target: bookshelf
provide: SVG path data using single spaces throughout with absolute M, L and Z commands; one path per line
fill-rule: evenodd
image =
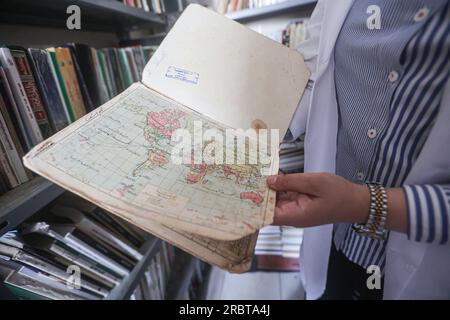
M 143 255 L 143 257 L 136 265 L 130 274 L 122 280 L 122 283 L 112 290 L 106 300 L 121 300 L 128 299 L 134 290 L 138 283 L 138 282 L 145 272 L 145 268 L 153 257 L 158 251 L 160 247 L 161 241 L 155 237 L 149 236 L 148 238 L 140 250 Z
M 74 41 L 70 38 L 71 33 L 76 34 L 80 42 L 93 38 L 92 33 L 98 33 L 97 40 L 107 36 L 117 38 L 117 44 L 123 46 L 136 45 L 159 44 L 165 35 L 167 24 L 166 14 L 154 14 L 139 8 L 127 6 L 120 1 L 112 0 L 16 0 L 12 1 L 0 1 L 0 24 L 12 29 L 20 27 L 20 31 L 15 32 L 7 40 L 9 45 L 18 40 L 22 45 L 27 46 L 27 41 L 33 40 L 35 46 L 48 46 L 47 39 L 51 40 L 53 44 Z M 41 177 L 34 177 L 33 179 L 9 191 L 0 197 L 0 236 L 13 229 L 26 220 L 41 211 L 54 200 L 64 193 L 64 189 Z M 129 299 L 138 285 L 149 264 L 160 250 L 163 241 L 149 234 L 139 251 L 144 256 L 134 267 L 128 276 L 122 279 L 119 285 L 112 289 L 106 299 L 111 300 Z M 179 266 L 175 265 L 180 257 L 175 256 L 174 267 L 176 273 L 184 275 L 182 281 L 171 281 L 168 291 L 182 293 L 186 292 L 195 269 L 195 265 L 201 262 L 197 259 L 178 250 L 176 255 L 181 254 L 191 262 Z M 70 31 L 66 29 L 66 8 L 70 5 L 78 5 L 81 9 L 82 20 L 81 31 Z M 141 39 L 133 40 L 132 44 L 123 43 L 129 38 L 129 32 L 142 30 L 156 34 Z M 35 32 L 47 32 L 45 36 L 36 38 L 44 41 L 24 36 Z M 96 46 L 95 42 L 90 41 L 90 46 Z M 98 46 L 105 46 L 102 41 Z M 0 288 L 4 284 L 0 282 Z
M 277 4 L 269 5 L 260 8 L 250 9 L 246 9 L 226 14 L 227 17 L 236 21 L 243 23 L 273 17 L 292 12 L 303 10 L 309 10 L 313 8 L 317 2 L 317 0 L 288 0 Z
M 52 201 L 62 194 L 64 190 L 51 182 L 41 177 L 36 177 L 30 181 L 19 186 L 0 197 L 0 236 L 14 228 L 25 220 L 33 215 Z
M 174 300 L 179 300 L 183 299 L 189 285 L 190 280 L 195 270 L 195 265 L 197 261 L 194 257 L 179 250 L 174 262 L 174 266 L 173 275 L 169 281 L 169 289 L 167 293 L 167 299 Z
M 119 32 L 125 30 L 130 30 L 145 27 L 159 26 L 164 28 L 165 24 L 165 16 L 147 12 L 142 9 L 128 6 L 118 1 L 108 0 L 41 0 L 37 1 L 31 0 L 16 0 L 12 1 L 0 1 L 0 23 L 30 25 L 45 27 L 62 28 L 66 28 L 66 20 L 68 16 L 65 9 L 70 5 L 76 5 L 81 8 L 82 22 L 81 29 L 87 31 L 109 31 L 113 30 Z

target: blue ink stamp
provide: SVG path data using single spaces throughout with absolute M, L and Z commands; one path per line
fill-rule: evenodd
M 198 73 L 186 70 L 172 66 L 169 66 L 168 68 L 165 76 L 169 78 L 177 79 L 182 81 L 191 83 L 196 84 L 198 83 L 199 75 Z

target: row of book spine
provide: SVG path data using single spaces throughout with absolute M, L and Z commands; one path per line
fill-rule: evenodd
M 20 225 L 17 229 L 9 232 L 0 238 L 0 280 L 19 299 L 49 299 L 94 300 L 106 299 L 111 293 L 132 271 L 143 257 L 139 249 L 146 240 L 146 235 L 139 229 L 90 203 L 71 194 L 65 194 L 48 206 L 41 214 Z M 153 258 L 139 282 L 139 286 L 145 299 L 164 299 L 175 251 L 173 247 L 166 243 L 162 243 L 157 254 Z
M 0 195 L 31 179 L 31 174 L 23 167 L 21 157 L 35 145 L 78 119 L 123 91 L 134 82 L 140 81 L 144 67 L 156 48 L 138 46 L 122 48 L 110 48 L 96 49 L 83 44 L 70 43 L 63 46 L 44 49 L 9 46 L 0 48 Z

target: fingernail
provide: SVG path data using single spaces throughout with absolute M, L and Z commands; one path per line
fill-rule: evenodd
M 268 177 L 267 181 L 269 185 L 270 184 L 275 184 L 276 180 L 277 180 L 277 176 L 275 175 L 273 176 Z

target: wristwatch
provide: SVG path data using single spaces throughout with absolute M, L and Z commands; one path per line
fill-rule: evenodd
M 362 235 L 382 240 L 385 240 L 387 235 L 387 230 L 385 229 L 385 225 L 387 217 L 387 195 L 384 187 L 377 183 L 366 183 L 370 191 L 371 200 L 370 203 L 370 211 L 368 219 L 365 224 L 353 224 L 353 230 Z

